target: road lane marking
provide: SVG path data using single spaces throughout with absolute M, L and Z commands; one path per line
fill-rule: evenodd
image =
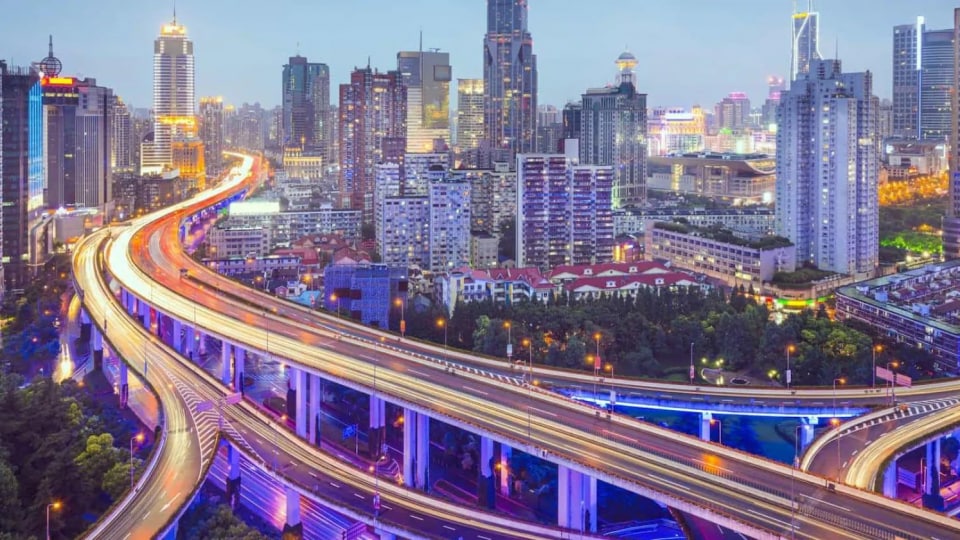
M 463 384 L 462 388 L 469 391 L 485 396 L 489 396 L 489 393 L 486 392 Z
M 149 516 L 152 511 L 149 510 L 144 514 L 142 519 L 144 520 Z
M 789 528 L 790 524 L 775 518 L 771 517 L 767 514 L 762 513 L 756 511 L 752 509 L 745 509 L 745 512 L 752 514 L 759 517 L 764 520 L 768 520 L 779 524 L 785 527 Z
M 559 416 L 558 415 L 552 412 L 546 411 L 543 410 L 535 407 L 529 407 L 529 409 L 535 411 L 555 417 Z
M 331 481 L 328 481 L 329 484 L 335 488 L 339 489 L 341 486 Z
M 424 521 L 424 518 L 413 514 L 410 514 L 410 517 L 417 520 L 422 521 Z
M 455 531 L 456 530 L 455 528 L 445 524 L 441 526 L 443 526 L 446 530 L 447 529 L 451 531 Z
M 357 493 L 354 493 L 353 495 L 358 498 L 362 500 L 365 500 L 365 498 L 364 496 Z
M 803 493 L 800 493 L 799 495 L 806 498 L 819 503 L 831 506 L 843 511 L 847 512 L 851 512 L 851 510 L 845 507 L 816 498 Z

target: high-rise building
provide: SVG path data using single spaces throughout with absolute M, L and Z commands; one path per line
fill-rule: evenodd
M 790 239 L 796 246 L 798 260 L 807 261 L 822 269 L 860 278 L 873 275 L 878 261 L 878 184 L 877 123 L 878 100 L 872 93 L 872 73 L 842 73 L 840 60 L 812 60 L 809 72 L 794 81 L 789 91 L 782 93 L 778 113 L 776 191 L 777 233 Z
M 947 214 L 943 220 L 943 248 L 944 256 L 949 259 L 960 258 L 960 97 L 955 91 L 952 96 L 952 109 L 949 163 L 950 167 L 949 190 L 950 201 L 947 208 Z M 960 8 L 955 8 L 954 13 L 953 43 L 954 47 L 954 71 L 953 80 L 954 88 L 960 88 Z
M 742 92 L 732 92 L 718 103 L 716 107 L 717 129 L 722 130 L 738 131 L 744 129 L 749 125 L 750 109 L 750 102 L 746 94 Z
M 503 163 L 495 163 L 493 170 L 458 170 L 454 174 L 462 175 L 471 181 L 471 230 L 488 233 L 499 240 L 503 233 L 505 222 L 516 219 L 517 211 L 517 173 L 510 170 L 509 164 Z
M 2 203 L 0 207 L 0 272 L 4 291 L 20 289 L 27 284 L 32 266 L 43 262 L 46 240 L 37 234 L 38 228 L 34 227 L 43 209 L 44 169 L 44 145 L 42 91 L 38 72 L 34 68 L 9 67 L 4 61 L 0 61 L 0 192 Z
M 444 178 L 449 170 L 449 157 L 447 153 L 412 153 L 404 155 L 402 169 L 402 181 L 401 194 L 405 196 L 429 196 L 429 186 L 431 182 Z
M 582 97 L 582 123 L 579 146 L 580 152 L 580 162 L 584 164 L 612 166 L 614 171 L 613 204 L 615 208 L 642 204 L 646 198 L 647 122 L 646 107 L 646 94 L 637 92 L 634 69 L 638 62 L 633 54 L 625 52 L 617 58 L 618 76 L 616 85 L 588 90 Z
M 919 138 L 920 97 L 919 93 L 920 81 L 922 38 L 925 28 L 924 18 L 920 15 L 914 24 L 900 25 L 893 27 L 893 54 L 892 58 L 893 88 L 892 100 L 893 112 L 893 135 L 897 137 L 915 139 Z
M 648 121 L 648 144 L 651 150 L 650 154 L 656 156 L 662 156 L 673 153 L 686 153 L 703 151 L 705 147 L 706 123 L 704 111 L 700 106 L 694 106 L 690 111 L 680 108 L 664 108 L 660 107 L 652 109 Z
M 761 110 L 760 123 L 760 128 L 770 130 L 770 126 L 776 124 L 776 110 L 779 103 L 781 92 L 787 88 L 783 77 L 771 76 L 768 79 L 768 95 Z
M 951 125 L 951 103 L 954 90 L 954 56 L 953 29 L 923 32 L 922 40 L 920 82 L 920 139 L 947 142 Z
M 406 153 L 430 153 L 447 151 L 450 145 L 450 111 L 449 102 L 452 71 L 449 61 L 449 53 L 435 51 L 402 51 L 397 54 L 397 70 L 401 73 L 403 83 L 406 87 Z
M 222 153 L 224 149 L 224 109 L 221 97 L 201 97 L 199 106 L 200 122 L 199 136 L 204 145 L 204 158 L 207 177 L 217 177 L 223 170 L 223 160 Z
M 282 145 L 299 147 L 306 150 L 326 152 L 331 137 L 330 96 L 330 81 L 329 68 L 326 64 L 309 62 L 306 57 L 298 55 L 289 58 L 288 64 L 283 66 L 282 81 Z
M 368 67 L 352 71 L 351 83 L 340 85 L 339 139 L 340 169 L 339 186 L 340 206 L 363 210 L 364 221 L 370 222 L 373 217 L 373 196 L 374 166 L 379 163 L 401 158 L 405 147 L 406 129 L 406 89 L 402 82 L 401 74 L 397 71 L 381 73 Z
M 533 152 L 535 147 L 537 102 L 537 78 L 536 57 L 533 53 L 533 39 L 527 28 L 527 0 L 487 0 L 487 31 L 484 41 L 484 117 L 485 138 L 490 144 L 493 161 L 513 162 L 516 154 Z
M 458 91 L 456 153 L 458 161 L 465 167 L 476 167 L 479 163 L 479 154 L 481 143 L 484 137 L 484 84 L 482 79 L 458 79 Z
M 430 206 L 429 197 L 385 197 L 382 212 L 382 224 L 378 229 L 380 236 L 377 240 L 377 245 L 380 246 L 382 262 L 389 265 L 406 267 L 414 265 L 424 268 L 429 268 L 430 248 L 429 228 Z
M 114 96 L 110 89 L 98 86 L 94 79 L 79 80 L 75 78 L 60 76 L 54 77 L 44 76 L 41 80 L 45 119 L 46 165 L 47 188 L 46 193 L 46 206 L 50 208 L 71 207 L 101 207 L 112 199 L 112 174 L 111 155 L 113 130 L 111 125 Z
M 535 266 L 546 269 L 562 265 L 594 264 L 612 261 L 614 243 L 612 209 L 613 168 L 608 166 L 578 165 L 575 156 L 560 154 L 522 154 L 517 156 L 517 226 L 517 267 Z
M 172 143 L 175 138 L 190 138 L 196 136 L 197 130 L 195 111 L 195 99 L 193 42 L 188 39 L 185 26 L 178 24 L 175 17 L 170 24 L 163 25 L 159 36 L 154 43 L 154 97 L 153 108 L 154 120 L 153 139 L 141 151 L 141 173 L 159 173 L 163 168 L 172 166 Z
M 135 137 L 131 113 L 125 102 L 120 97 L 115 95 L 111 110 L 110 128 L 112 133 L 111 138 L 111 166 L 114 172 L 134 172 L 137 162 L 134 158 Z
M 809 71 L 811 62 L 822 58 L 818 49 L 819 36 L 819 13 L 813 11 L 813 0 L 808 0 L 807 12 L 797 11 L 793 14 L 793 23 L 791 69 L 791 81 L 798 79 Z
M 429 182 L 429 252 L 430 270 L 434 272 L 445 272 L 470 263 L 471 213 L 471 183 L 465 178 L 447 177 Z
M 562 138 L 566 140 L 570 139 L 579 140 L 581 136 L 583 110 L 582 103 L 572 102 L 566 104 L 561 114 L 562 124 Z

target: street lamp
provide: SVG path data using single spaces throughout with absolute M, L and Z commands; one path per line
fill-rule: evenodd
M 512 325 L 510 321 L 505 321 L 503 324 L 504 328 L 508 330 L 508 341 L 506 347 L 506 355 L 508 359 L 508 363 L 511 369 L 513 368 L 512 363 L 512 354 L 513 350 L 512 345 Z
M 887 369 L 891 371 L 892 375 L 890 383 L 891 393 L 891 405 L 895 405 L 896 401 L 895 394 L 895 389 L 896 383 L 895 379 L 897 374 L 890 369 L 896 370 L 899 366 L 899 362 L 894 360 L 886 363 Z
M 833 418 L 830 420 L 830 424 L 837 429 L 836 443 L 837 471 L 837 482 L 839 483 L 841 480 L 841 472 L 840 439 L 840 435 L 839 431 L 841 423 L 839 418 Z
M 339 318 L 341 317 L 340 312 L 340 298 L 336 293 L 332 293 L 330 297 L 331 302 L 336 302 L 337 306 L 337 317 Z
M 134 456 L 133 452 L 134 448 L 134 442 L 138 443 L 142 443 L 144 439 L 144 434 L 141 432 L 130 438 L 129 445 L 130 443 L 130 488 L 132 492 L 134 485 Z
M 872 387 L 875 387 L 876 383 L 876 357 L 878 352 L 882 352 L 883 348 L 882 344 L 877 344 L 872 347 Z
M 447 321 L 443 318 L 438 318 L 436 323 L 438 327 L 443 328 L 444 332 L 444 349 L 446 350 L 448 348 L 448 344 L 447 337 L 448 339 L 447 328 Z
M 722 421 L 718 419 L 711 418 L 710 421 L 711 426 L 715 424 L 718 426 L 718 444 L 722 445 Z
M 405 320 L 405 302 L 402 297 L 395 300 L 395 305 L 400 306 L 401 310 L 400 329 L 401 337 L 405 337 L 405 331 L 406 327 Z
M 610 373 L 610 400 L 611 410 L 613 409 L 614 403 L 616 400 L 616 396 L 614 382 L 614 372 L 615 366 L 611 363 L 607 363 L 604 367 L 604 371 Z
M 833 380 L 833 400 L 834 416 L 837 417 L 837 406 L 836 402 L 837 396 L 837 388 L 838 382 L 841 386 L 846 383 L 846 379 L 844 377 L 840 377 Z
M 695 370 L 693 358 L 694 348 L 694 342 L 690 342 L 690 361 L 689 374 L 690 384 L 694 384 Z
M 793 344 L 789 344 L 786 349 L 786 353 L 787 365 L 785 375 L 786 386 L 789 390 L 792 380 L 792 373 L 790 360 L 791 356 L 791 353 L 795 352 L 796 348 Z
M 528 338 L 524 338 L 522 341 L 522 345 L 528 348 L 528 376 L 530 380 L 528 382 L 532 384 L 533 375 L 532 368 L 532 340 Z
M 50 512 L 51 508 L 58 511 L 61 509 L 62 505 L 60 501 L 54 501 L 46 505 L 46 540 L 51 540 L 50 527 Z

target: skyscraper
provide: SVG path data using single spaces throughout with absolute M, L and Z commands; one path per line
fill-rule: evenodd
M 3 204 L 0 208 L 0 272 L 4 291 L 22 288 L 28 280 L 30 265 L 43 262 L 37 247 L 46 243 L 32 234 L 35 229 L 31 225 L 38 219 L 43 207 L 44 161 L 44 145 L 42 95 L 38 72 L 32 68 L 8 67 L 4 61 L 0 61 L 0 192 Z
M 920 15 L 914 24 L 895 26 L 893 30 L 893 92 L 892 96 L 893 116 L 893 133 L 895 137 L 915 139 L 919 138 L 920 97 L 919 92 L 921 63 L 922 37 L 925 30 L 924 18 Z
M 582 97 L 582 123 L 579 147 L 581 164 L 612 166 L 614 171 L 613 204 L 615 208 L 640 204 L 646 199 L 647 121 L 646 108 L 646 94 L 637 93 L 634 69 L 638 62 L 632 53 L 625 52 L 617 58 L 618 75 L 616 86 L 590 89 Z
M 352 71 L 350 84 L 340 85 L 339 132 L 340 175 L 339 186 L 340 206 L 363 210 L 364 221 L 370 222 L 373 217 L 373 186 L 375 165 L 393 158 L 398 160 L 402 158 L 406 135 L 406 89 L 402 82 L 401 74 L 397 71 L 381 73 L 368 67 Z
M 919 90 L 920 98 L 920 138 L 924 140 L 947 142 L 951 125 L 951 104 L 954 87 L 954 56 L 953 29 L 933 31 L 924 31 L 922 37 L 920 80 Z
M 153 105 L 154 121 L 153 141 L 141 151 L 141 172 L 157 172 L 172 165 L 172 142 L 176 137 L 195 138 L 197 131 L 195 112 L 195 100 L 193 43 L 188 39 L 185 26 L 179 25 L 174 14 L 174 20 L 169 24 L 163 25 L 159 36 L 154 43 L 154 101 Z
M 458 79 L 458 95 L 456 151 L 457 160 L 466 167 L 477 167 L 479 163 L 479 153 L 481 142 L 484 137 L 484 85 L 482 79 Z
M 114 172 L 133 172 L 135 168 L 134 151 L 135 136 L 133 130 L 133 123 L 130 111 L 126 104 L 120 97 L 115 95 L 111 110 L 110 128 L 112 133 L 111 138 L 111 165 Z
M 330 98 L 330 81 L 329 68 L 326 64 L 309 62 L 306 57 L 298 55 L 289 58 L 289 63 L 283 66 L 282 94 L 282 145 L 298 147 L 302 149 L 326 152 L 331 135 Z
M 813 11 L 813 0 L 808 0 L 808 8 L 806 12 L 794 12 L 793 17 L 793 25 L 791 67 L 791 81 L 797 79 L 808 72 L 812 61 L 822 59 L 818 48 L 819 34 L 819 13 Z
M 821 269 L 862 278 L 872 276 L 877 264 L 878 250 L 878 213 L 877 98 L 872 95 L 872 73 L 842 73 L 840 60 L 813 60 L 808 72 L 793 82 L 789 91 L 783 93 L 778 111 L 776 209 L 777 233 L 790 239 L 796 246 L 798 260 L 808 261 Z
M 216 177 L 223 171 L 222 153 L 224 148 L 224 109 L 221 97 L 201 97 L 199 106 L 200 120 L 199 136 L 204 146 L 204 153 L 206 173 L 209 177 Z
M 527 0 L 487 0 L 487 31 L 484 42 L 484 115 L 485 139 L 490 143 L 493 161 L 504 161 L 512 163 L 516 154 L 533 152 L 535 148 L 537 101 L 537 78 L 536 57 L 532 51 L 533 41 L 527 27 Z
M 429 185 L 429 252 L 430 270 L 434 272 L 444 272 L 468 264 L 470 260 L 471 204 L 471 184 L 466 178 L 447 177 L 431 181 Z
M 435 51 L 402 51 L 397 54 L 397 69 L 401 74 L 403 83 L 406 87 L 406 153 L 429 153 L 446 151 L 450 145 L 450 113 L 449 102 L 452 71 L 449 61 L 449 53 Z
M 952 96 L 952 111 L 950 139 L 950 153 L 949 157 L 950 167 L 949 190 L 950 203 L 947 208 L 947 214 L 943 220 L 943 246 L 944 256 L 949 259 L 960 258 L 960 98 L 955 91 Z M 954 51 L 954 71 L 953 78 L 954 88 L 960 88 L 960 8 L 955 8 L 954 15 L 953 41 Z
M 731 92 L 728 96 L 722 99 L 716 106 L 716 111 L 717 127 L 722 130 L 723 129 L 734 131 L 741 130 L 748 126 L 750 113 L 750 102 L 746 94 L 742 92 Z
M 517 211 L 516 215 L 517 255 L 517 267 L 535 266 L 545 269 L 567 264 L 591 264 L 612 261 L 614 243 L 612 209 L 613 168 L 608 166 L 578 165 L 575 156 L 560 154 L 522 154 L 517 156 Z

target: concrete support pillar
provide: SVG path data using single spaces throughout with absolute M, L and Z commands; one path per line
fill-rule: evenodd
M 234 347 L 234 365 L 233 378 L 234 390 L 243 394 L 244 390 L 245 355 L 245 349 L 238 347 Z
M 141 324 L 150 331 L 151 323 L 151 318 L 150 307 L 143 301 L 139 299 L 138 304 L 139 313 L 141 320 Z
M 711 426 L 712 414 L 708 412 L 700 413 L 700 438 L 705 441 L 711 441 Z
M 172 343 L 173 349 L 179 353 L 183 354 L 184 351 L 182 337 L 181 335 L 182 331 L 182 322 L 176 319 L 173 319 L 172 330 Z
M 300 493 L 289 487 L 286 487 L 286 518 L 282 533 L 282 537 L 286 540 L 299 539 L 303 539 L 303 530 L 300 513 Z
M 819 417 L 808 417 L 802 419 L 801 428 L 799 429 L 800 439 L 799 441 L 800 445 L 799 454 L 802 455 L 806 449 L 812 442 L 814 438 L 814 428 L 819 422 Z
M 320 377 L 316 375 L 309 375 L 310 389 L 309 388 L 308 420 L 309 442 L 319 446 L 321 442 L 321 411 L 320 406 L 321 400 L 322 382 Z
M 183 354 L 189 359 L 193 361 L 197 361 L 197 345 L 196 336 L 193 326 L 186 325 L 184 329 L 184 347 Z
M 125 310 L 129 311 L 129 292 L 125 289 L 121 289 L 120 294 L 120 298 L 121 304 Z
M 478 481 L 478 501 L 481 507 L 490 509 L 494 509 L 496 500 L 495 498 L 494 473 L 495 468 L 494 457 L 494 441 L 488 437 L 481 437 L 479 450 L 480 450 L 479 466 L 480 474 Z
M 511 481 L 513 476 L 513 472 L 510 467 L 510 460 L 512 453 L 511 447 L 505 444 L 501 443 L 500 448 L 500 458 L 499 462 L 500 468 L 500 481 L 499 486 L 500 494 L 504 496 L 509 496 L 512 488 Z
M 597 479 L 569 469 L 561 465 L 558 468 L 558 526 L 582 532 L 597 532 Z
M 221 368 L 221 382 L 228 386 L 231 382 L 232 346 L 229 342 L 223 341 L 221 349 L 221 359 L 222 363 Z
M 382 446 L 385 436 L 385 404 L 384 400 L 373 395 L 369 397 L 369 420 L 368 443 L 368 450 L 371 458 L 376 458 L 381 454 Z
M 883 482 L 883 495 L 890 498 L 897 498 L 898 472 L 897 460 L 895 458 L 889 465 L 884 473 Z
M 307 387 L 308 373 L 302 369 L 298 369 L 295 374 L 296 384 L 296 399 L 295 418 L 296 432 L 298 436 L 306 438 L 307 434 L 307 397 L 308 389 Z
M 121 360 L 119 363 L 119 388 L 120 404 L 121 408 L 125 408 L 127 406 L 129 393 L 128 372 L 127 364 Z
M 94 371 L 101 371 L 103 366 L 103 358 L 104 354 L 103 347 L 103 334 L 97 327 L 93 326 L 91 329 L 91 353 Z
M 234 509 L 238 508 L 240 503 L 241 476 L 240 465 L 240 452 L 232 445 L 228 445 L 228 459 L 229 467 L 228 476 L 226 484 L 226 491 L 228 503 Z
M 405 408 L 403 414 L 403 482 L 406 487 L 416 487 L 414 468 L 416 460 L 416 434 L 417 414 L 415 411 Z
M 923 498 L 924 507 L 938 511 L 944 511 L 944 500 L 940 493 L 940 472 L 941 450 L 941 440 L 939 438 L 926 444 L 925 453 L 925 486 Z
M 418 486 L 426 492 L 430 492 L 429 467 L 430 431 L 429 416 L 420 412 L 417 416 L 417 427 L 416 431 L 417 443 L 417 455 L 416 476 L 418 479 Z
M 198 358 L 203 355 L 207 353 L 206 339 L 206 335 L 199 329 L 195 329 L 197 336 Z

